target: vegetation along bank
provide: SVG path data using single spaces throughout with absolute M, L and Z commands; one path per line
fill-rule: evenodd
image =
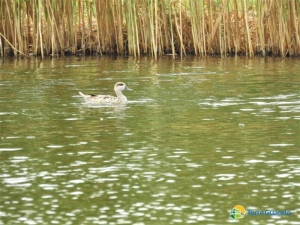
M 300 39 L 299 35 L 300 27 L 300 0 L 294 0 L 63 0 L 0 0 L 0 17 L 2 21 L 0 25 L 0 57 L 11 56 L 19 56 L 26 57 L 34 55 L 44 57 L 49 56 L 80 55 L 101 55 L 106 54 L 129 55 L 137 57 L 144 55 L 150 55 L 156 58 L 161 55 L 180 55 L 193 54 L 202 56 L 211 55 L 217 55 L 278 56 L 282 57 L 293 56 L 300 56 Z

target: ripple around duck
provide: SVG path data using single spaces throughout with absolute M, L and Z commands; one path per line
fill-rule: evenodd
M 149 103 L 154 102 L 154 99 L 148 98 L 142 98 L 144 99 L 134 100 L 128 100 L 127 103 L 130 104 L 134 104 L 137 103 L 135 104 L 144 103 Z

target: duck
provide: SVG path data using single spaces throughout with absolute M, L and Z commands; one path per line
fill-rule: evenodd
M 126 103 L 127 101 L 127 99 L 125 95 L 123 95 L 122 91 L 126 90 L 128 91 L 132 91 L 132 89 L 128 88 L 125 83 L 121 82 L 117 82 L 114 86 L 114 90 L 116 94 L 117 97 L 116 97 L 109 95 L 102 95 L 88 94 L 84 94 L 80 92 L 79 93 L 85 100 L 87 104 L 109 104 Z

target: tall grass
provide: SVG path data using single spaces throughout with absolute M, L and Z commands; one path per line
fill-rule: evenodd
M 294 56 L 300 56 L 300 0 L 294 0 L 153 0 L 37 0 L 0 0 L 0 58 L 8 55 L 19 56 L 27 56 L 38 55 L 42 57 L 53 56 L 96 54 L 107 54 L 130 55 L 137 57 L 144 55 L 151 55 L 156 59 L 161 55 L 183 56 L 187 54 L 204 55 L 218 55 L 225 56 L 229 55 Z

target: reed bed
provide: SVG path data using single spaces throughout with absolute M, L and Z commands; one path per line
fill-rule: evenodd
M 0 7 L 0 58 L 9 55 L 27 57 L 34 55 L 43 57 L 50 56 L 106 54 L 131 55 L 137 57 L 144 55 L 150 55 L 156 58 L 161 55 L 182 56 L 188 54 L 193 54 L 202 56 L 211 55 L 243 55 L 252 56 L 256 55 L 267 56 L 300 56 L 300 39 L 299 35 L 300 27 L 300 0 L 294 0 L 153 0 L 4 0 L 0 0 Z

